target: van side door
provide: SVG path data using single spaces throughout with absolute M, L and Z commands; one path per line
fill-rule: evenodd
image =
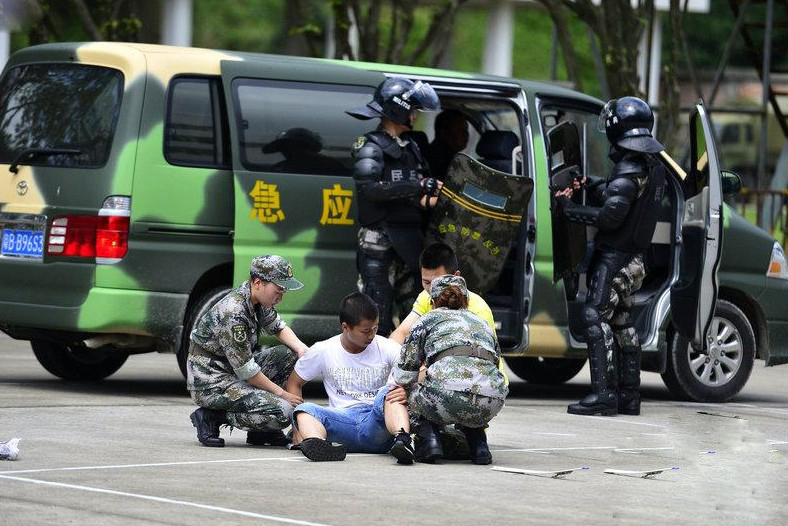
M 303 289 L 288 294 L 276 309 L 304 341 L 323 339 L 337 332 L 337 309 L 341 298 L 357 289 L 356 249 L 358 225 L 352 171 L 351 148 L 357 138 L 375 127 L 376 122 L 356 120 L 343 112 L 347 109 L 370 102 L 374 88 L 382 79 L 382 75 L 324 63 L 273 57 L 243 61 L 222 62 L 223 83 L 229 106 L 234 186 L 234 282 L 238 284 L 249 277 L 249 261 L 262 254 L 278 254 L 291 262 L 295 277 L 305 284 Z
M 671 297 L 672 323 L 677 331 L 692 342 L 697 349 L 704 349 L 709 345 L 708 332 L 713 316 L 719 288 L 718 271 L 722 247 L 723 225 L 723 200 L 719 156 L 708 115 L 702 103 L 698 103 L 690 115 L 690 134 L 691 152 L 689 173 L 683 184 L 685 196 L 679 251 L 679 278 L 671 287 Z

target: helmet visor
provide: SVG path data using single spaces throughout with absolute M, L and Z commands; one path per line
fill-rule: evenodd
M 614 99 L 607 102 L 601 111 L 599 115 L 598 121 L 597 130 L 601 132 L 606 132 L 606 123 L 607 119 L 613 117 L 613 107 L 615 103 L 615 99 Z
M 432 87 L 427 83 L 416 81 L 413 87 L 402 95 L 402 99 L 409 101 L 422 110 L 427 111 L 436 111 L 440 109 L 440 105 L 438 96 Z

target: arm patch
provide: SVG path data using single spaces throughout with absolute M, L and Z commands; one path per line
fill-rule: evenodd
M 246 343 L 247 339 L 248 339 L 246 326 L 241 324 L 237 324 L 232 326 L 231 330 L 233 339 L 236 343 L 241 344 Z

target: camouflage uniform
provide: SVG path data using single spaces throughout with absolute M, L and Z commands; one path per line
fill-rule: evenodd
M 298 358 L 287 346 L 282 345 L 270 348 L 259 348 L 258 342 L 263 333 L 277 334 L 287 326 L 274 308 L 252 303 L 250 281 L 245 281 L 241 286 L 227 294 L 202 317 L 191 334 L 191 343 L 187 360 L 187 386 L 195 403 L 202 407 L 227 411 L 227 419 L 232 426 L 249 431 L 279 430 L 289 426 L 293 408 L 287 401 L 265 390 L 252 386 L 246 380 L 261 372 L 277 385 L 284 386 Z M 302 285 L 293 277 L 288 263 L 277 256 L 263 256 L 252 261 L 252 272 L 285 288 L 294 289 Z M 284 263 L 289 274 L 277 279 L 270 276 L 278 269 L 270 268 L 273 262 L 279 264 Z
M 503 376 L 496 366 L 500 355 L 500 348 L 492 330 L 482 319 L 465 309 L 453 310 L 443 307 L 431 311 L 420 318 L 414 326 L 404 344 L 400 360 L 393 373 L 396 382 L 406 387 L 411 386 L 409 397 L 409 407 L 415 413 L 436 424 L 444 425 L 457 424 L 473 428 L 483 427 L 502 409 L 508 390 Z M 459 347 L 481 348 L 495 357 L 495 362 L 469 356 L 447 356 L 432 362 L 442 352 Z M 417 385 L 419 367 L 422 362 L 428 365 L 426 379 Z

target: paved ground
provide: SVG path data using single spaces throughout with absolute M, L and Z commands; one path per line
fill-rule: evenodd
M 638 417 L 578 417 L 565 414 L 565 405 L 587 391 L 587 370 L 563 387 L 546 389 L 515 382 L 506 406 L 489 431 L 495 466 L 544 470 L 587 467 L 562 479 L 504 473 L 462 462 L 404 467 L 383 455 L 351 455 L 342 463 L 310 463 L 297 452 L 245 446 L 243 433 L 226 434 L 227 448 L 217 449 L 198 447 L 188 416 L 192 409 L 172 356 L 146 355 L 131 357 L 120 373 L 101 383 L 83 386 L 54 379 L 37 364 L 27 344 L 0 337 L 0 441 L 20 436 L 22 458 L 17 462 L 0 461 L 0 524 L 187 524 L 219 522 L 226 524 L 330 524 L 334 525 L 403 524 L 541 524 L 558 520 L 566 523 L 681 524 L 785 524 L 788 520 L 788 366 L 765 369 L 760 361 L 746 389 L 732 402 L 721 406 L 672 402 L 658 375 L 646 374 L 644 414 Z M 650 479 L 604 474 L 605 469 L 644 470 L 679 467 Z M 307 390 L 309 400 L 324 401 L 321 390 Z

